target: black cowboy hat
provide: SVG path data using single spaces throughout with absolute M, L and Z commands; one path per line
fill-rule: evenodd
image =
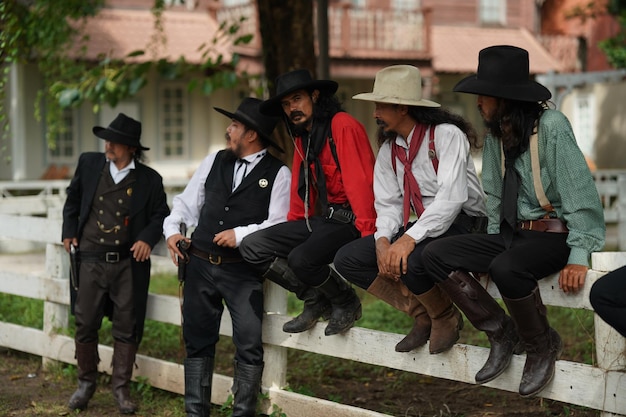
M 92 130 L 95 136 L 110 142 L 122 144 L 137 148 L 143 150 L 148 150 L 151 148 L 144 147 L 140 144 L 141 128 L 141 123 L 129 117 L 122 113 L 119 113 L 115 119 L 110 123 L 108 127 L 94 126 Z
M 272 140 L 271 135 L 279 119 L 277 117 L 273 117 L 262 114 L 259 109 L 262 102 L 261 100 L 254 98 L 248 97 L 243 99 L 239 106 L 234 113 L 232 113 L 220 108 L 214 107 L 215 110 L 232 119 L 234 119 L 244 124 L 255 131 L 272 146 L 284 154 L 284 150 Z
M 338 90 L 338 83 L 331 80 L 313 80 L 309 71 L 305 69 L 299 69 L 283 74 L 276 78 L 275 82 L 276 86 L 276 95 L 262 103 L 261 108 L 261 113 L 274 116 L 282 116 L 283 112 L 280 101 L 287 95 L 296 91 L 304 89 L 309 91 L 318 90 L 333 94 Z
M 477 73 L 461 80 L 454 86 L 453 91 L 528 102 L 543 101 L 550 99 L 552 94 L 545 86 L 529 79 L 529 54 L 525 49 L 508 45 L 499 45 L 482 49 L 479 53 L 479 60 Z

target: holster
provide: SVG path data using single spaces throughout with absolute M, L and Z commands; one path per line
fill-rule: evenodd
M 79 258 L 78 248 L 72 244 L 70 247 L 70 278 L 71 284 L 74 290 L 78 290 L 79 286 L 79 269 L 80 265 Z
M 178 278 L 179 282 L 183 283 L 185 279 L 186 267 L 189 261 L 189 257 L 188 250 L 190 246 L 189 242 L 185 240 L 181 239 L 175 244 L 179 250 L 183 255 L 183 257 L 178 257 Z

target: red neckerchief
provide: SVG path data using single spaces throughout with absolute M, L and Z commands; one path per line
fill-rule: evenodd
M 395 172 L 395 164 L 396 158 L 403 164 L 404 170 L 403 184 L 404 188 L 403 221 L 406 228 L 410 215 L 411 206 L 413 207 L 418 217 L 420 217 L 424 210 L 420 188 L 412 172 L 411 165 L 419 150 L 424 138 L 428 125 L 417 124 L 414 129 L 412 134 L 408 142 L 409 146 L 408 159 L 405 149 L 397 144 L 395 140 L 391 142 L 392 159 Z

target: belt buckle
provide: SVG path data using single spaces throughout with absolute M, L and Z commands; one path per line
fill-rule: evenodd
M 115 263 L 119 262 L 120 258 L 119 256 L 119 252 L 106 252 L 105 255 L 105 261 L 108 263 Z
M 215 265 L 219 265 L 222 263 L 222 259 L 220 255 L 217 255 L 215 260 L 212 254 L 209 254 L 208 259 L 211 264 Z

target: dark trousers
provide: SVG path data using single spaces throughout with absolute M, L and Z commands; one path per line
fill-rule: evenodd
M 332 261 L 338 249 L 347 243 L 359 237 L 359 233 L 353 224 L 342 224 L 329 221 L 321 217 L 317 216 L 310 219 L 312 233 L 308 230 L 305 220 L 281 223 L 251 234 L 244 238 L 240 245 L 240 252 L 246 261 L 256 266 L 261 273 L 265 272 L 273 260 L 277 257 L 286 258 L 289 266 L 298 278 L 307 285 L 320 286 L 329 276 L 329 265 Z
M 334 259 L 334 267 L 345 279 L 364 289 L 370 286 L 378 274 L 378 267 L 374 235 L 370 235 L 348 243 L 337 252 Z M 460 227 L 454 225 L 443 235 L 436 238 L 428 238 L 418 243 L 408 258 L 408 272 L 400 278 L 413 293 L 420 294 L 432 289 L 432 283 L 428 278 L 421 259 L 423 250 L 431 241 L 447 236 L 457 235 L 466 232 Z
M 626 265 L 609 273 L 595 282 L 591 289 L 590 296 L 590 301 L 596 313 L 607 323 L 619 332 L 622 336 L 626 337 Z
M 451 272 L 458 270 L 473 272 L 488 273 L 503 297 L 517 299 L 529 296 L 535 287 L 537 280 L 559 271 L 566 265 L 570 250 L 566 243 L 567 234 L 530 231 L 518 231 L 514 237 L 510 248 L 506 248 L 501 235 L 473 234 L 438 239 L 427 245 L 422 254 L 422 260 L 432 283 L 444 281 Z
M 225 303 L 231 315 L 233 328 L 233 342 L 236 348 L 235 358 L 238 362 L 250 365 L 263 365 L 262 331 L 263 301 L 262 283 L 258 274 L 244 262 L 215 265 L 206 260 L 191 255 L 187 268 L 184 288 L 183 319 L 183 332 L 188 358 L 215 357 L 215 348 L 219 338 L 220 323 Z
M 133 283 L 130 258 L 116 263 L 96 262 L 80 262 L 80 285 L 77 293 L 75 305 L 75 319 L 76 327 L 75 340 L 80 343 L 90 343 L 98 341 L 98 334 L 105 312 L 105 306 L 110 299 L 113 307 L 112 322 L 112 337 L 119 342 L 130 344 L 136 344 L 136 320 L 133 293 Z

